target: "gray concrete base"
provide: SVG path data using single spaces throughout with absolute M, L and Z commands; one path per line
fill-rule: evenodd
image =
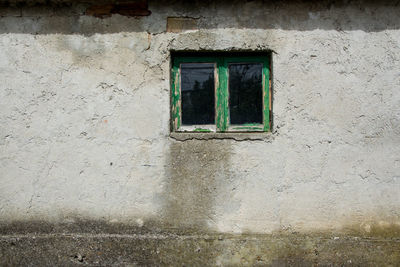
M 172 230 L 169 232 L 145 229 L 141 230 L 117 227 L 104 229 L 95 226 L 84 233 L 75 230 L 85 230 L 84 228 L 64 227 L 59 228 L 46 226 L 30 228 L 30 232 L 15 224 L 0 228 L 0 261 L 2 266 L 73 266 L 77 265 L 98 266 L 250 266 L 390 266 L 400 266 L 400 238 L 396 238 L 373 236 L 356 236 L 348 234 L 321 233 L 317 234 L 281 233 L 266 235 L 249 234 L 235 235 L 213 233 L 209 234 L 196 232 L 177 233 Z

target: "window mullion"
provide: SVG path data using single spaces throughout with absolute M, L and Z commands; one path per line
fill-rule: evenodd
M 218 58 L 217 62 L 218 74 L 218 80 L 219 82 L 217 88 L 217 103 L 216 112 L 217 122 L 216 120 L 217 127 L 217 131 L 223 132 L 227 130 L 228 124 L 228 83 L 227 64 L 224 58 Z

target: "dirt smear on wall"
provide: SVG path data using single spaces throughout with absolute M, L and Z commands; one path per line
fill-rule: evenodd
M 162 211 L 162 217 L 167 226 L 174 228 L 179 227 L 194 229 L 204 230 L 213 224 L 215 216 L 214 206 L 217 195 L 221 192 L 226 185 L 229 177 L 230 161 L 231 150 L 229 141 L 225 140 L 210 140 L 206 141 L 192 140 L 182 142 L 178 141 L 174 141 L 170 144 L 166 167 L 166 179 L 167 179 L 163 196 L 164 201 Z

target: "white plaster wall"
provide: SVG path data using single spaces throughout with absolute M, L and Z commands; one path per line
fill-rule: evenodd
M 195 10 L 187 4 L 150 3 L 151 16 L 142 18 L 128 18 L 117 15 L 103 20 L 82 15 L 79 8 L 57 13 L 44 9 L 3 9 L 0 13 L 0 221 L 29 220 L 65 221 L 80 218 L 143 224 L 150 220 L 168 223 L 164 215 L 166 191 L 174 167 L 170 147 L 183 144 L 169 137 L 170 50 L 230 50 L 234 49 L 273 50 L 273 110 L 274 128 L 271 138 L 265 141 L 189 141 L 195 146 L 216 146 L 230 154 L 221 163 L 221 173 L 214 176 L 215 184 L 209 196 L 212 200 L 208 214 L 200 214 L 191 221 L 183 217 L 179 224 L 197 225 L 196 220 L 204 221 L 211 230 L 230 232 L 269 232 L 280 229 L 315 230 L 373 223 L 400 223 L 400 17 L 400 7 L 375 4 L 324 6 L 308 4 L 285 4 L 267 5 L 257 1 L 199 4 Z M 189 16 L 199 18 L 200 29 L 179 33 L 165 32 L 167 16 Z M 202 179 L 201 166 L 196 166 L 192 179 Z M 188 203 L 186 209 L 194 209 L 197 203 Z

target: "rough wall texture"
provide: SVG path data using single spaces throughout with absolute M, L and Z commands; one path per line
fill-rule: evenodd
M 0 220 L 5 225 L 16 221 L 25 222 L 41 220 L 50 223 L 72 223 L 78 220 L 91 220 L 125 224 L 140 227 L 148 225 L 161 229 L 195 229 L 207 232 L 234 233 L 269 233 L 280 230 L 301 231 L 317 231 L 351 229 L 367 233 L 378 228 L 399 229 L 400 221 L 400 7 L 394 2 L 365 2 L 239 1 L 157 1 L 149 2 L 150 16 L 129 18 L 118 15 L 103 19 L 83 15 L 85 5 L 57 8 L 45 6 L 20 8 L 10 7 L 0 9 Z M 170 137 L 170 53 L 174 50 L 273 50 L 273 131 L 266 140 L 197 140 L 179 141 Z M 194 18 L 197 30 L 167 32 L 167 17 Z

